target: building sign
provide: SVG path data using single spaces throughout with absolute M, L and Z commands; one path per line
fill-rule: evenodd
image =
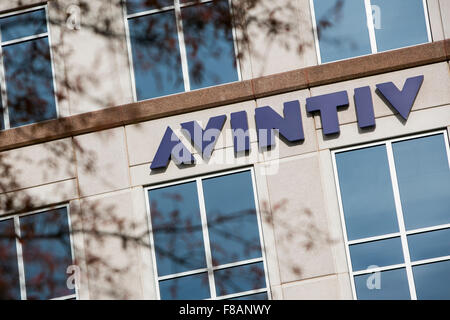
M 284 102 L 283 117 L 269 106 L 260 107 L 255 109 L 255 119 L 259 148 L 272 148 L 275 143 L 275 130 L 289 142 L 298 142 L 304 140 L 304 134 L 299 100 Z M 306 112 L 311 113 L 319 113 L 321 120 L 324 135 L 332 135 L 340 132 L 338 110 L 349 105 L 347 90 L 313 97 L 306 98 Z M 423 75 L 407 79 L 401 91 L 391 82 L 376 84 L 376 90 L 384 101 L 399 113 L 402 118 L 406 121 L 408 117 L 424 79 Z M 204 129 L 195 121 L 182 123 L 181 127 L 204 159 L 209 159 L 226 120 L 226 115 L 221 115 L 210 118 Z M 166 168 L 171 159 L 178 164 L 195 164 L 195 158 L 169 126 L 168 126 L 150 167 L 153 170 Z M 354 89 L 354 97 L 358 126 L 362 128 L 375 127 L 375 119 L 371 88 L 367 86 Z M 230 123 L 232 128 L 234 151 L 238 153 L 250 151 L 250 140 L 247 114 L 244 110 L 230 114 Z

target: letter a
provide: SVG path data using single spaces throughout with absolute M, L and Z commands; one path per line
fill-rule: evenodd
M 193 156 L 175 134 L 169 126 L 166 130 L 159 147 L 150 167 L 151 170 L 160 169 L 165 168 L 168 164 L 172 158 L 176 164 L 191 164 L 196 162 Z

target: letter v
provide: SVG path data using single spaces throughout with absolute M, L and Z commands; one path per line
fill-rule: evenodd
M 221 115 L 210 118 L 204 131 L 196 121 L 182 123 L 181 126 L 187 133 L 187 135 L 191 140 L 193 142 L 194 146 L 200 153 L 204 159 L 209 159 L 212 153 L 218 137 L 220 134 L 226 119 L 226 115 Z
M 423 75 L 412 77 L 407 79 L 401 92 L 392 82 L 384 83 L 375 85 L 379 91 L 394 109 L 398 111 L 401 116 L 406 120 L 407 120 L 415 100 L 422 84 L 424 79 Z

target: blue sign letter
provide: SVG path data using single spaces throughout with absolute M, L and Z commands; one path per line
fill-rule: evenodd
M 224 124 L 226 118 L 225 114 L 220 116 L 210 118 L 204 131 L 196 121 L 187 122 L 180 125 L 186 131 L 188 136 L 194 144 L 195 147 L 204 159 L 209 159 L 212 153 L 214 146 L 216 143 Z
M 236 153 L 248 151 L 250 150 L 250 141 L 248 124 L 247 115 L 245 111 L 236 112 L 231 114 L 231 126 L 233 134 L 234 144 L 234 150 Z
M 306 108 L 309 113 L 319 110 L 322 124 L 323 132 L 326 135 L 338 133 L 340 132 L 339 123 L 337 112 L 337 107 L 344 107 L 349 105 L 347 91 L 341 91 L 335 93 L 327 94 L 319 96 L 307 98 L 306 101 Z
M 362 128 L 372 127 L 375 126 L 375 120 L 371 90 L 369 86 L 358 88 L 354 89 L 354 98 L 357 117 L 359 127 Z
M 299 101 L 296 100 L 284 103 L 284 118 L 279 115 L 278 113 L 268 106 L 257 108 L 255 110 L 255 117 L 259 143 L 260 148 L 272 147 L 275 144 L 274 139 L 274 129 L 279 130 L 279 133 L 290 142 L 294 142 L 304 140 L 304 135 Z
M 422 84 L 424 79 L 423 75 L 407 79 L 402 90 L 401 91 L 391 82 L 384 83 L 375 85 L 379 91 L 386 99 L 394 109 L 398 111 L 401 116 L 402 116 L 406 121 L 408 117 L 418 93 Z
M 193 156 L 175 134 L 169 126 L 166 130 L 156 154 L 151 164 L 150 168 L 151 170 L 165 168 L 172 157 L 174 161 L 178 164 L 192 164 L 196 161 Z

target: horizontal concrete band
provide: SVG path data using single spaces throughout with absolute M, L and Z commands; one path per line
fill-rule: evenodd
M 230 104 L 297 90 L 394 71 L 450 60 L 450 39 L 440 41 L 336 62 L 304 68 L 245 81 L 232 83 L 129 104 L 33 124 L 0 132 L 0 151 L 6 150 L 48 141 L 144 121 Z

